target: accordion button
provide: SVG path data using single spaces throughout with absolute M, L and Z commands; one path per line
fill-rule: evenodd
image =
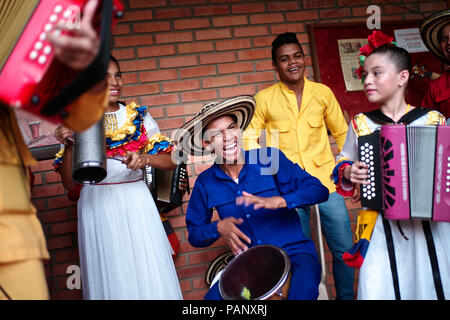
M 63 9 L 61 5 L 57 5 L 56 7 L 55 5 L 54 11 L 55 13 L 59 13 L 62 12 L 62 8 Z
M 36 41 L 34 48 L 37 50 L 41 50 L 43 46 L 42 42 L 38 41 L 37 43 Z
M 39 37 L 39 40 L 43 41 L 46 40 L 46 36 L 47 37 L 45 32 L 42 32 Z
M 43 51 L 44 53 L 45 54 L 47 55 L 51 53 L 52 49 L 50 45 L 48 45 L 46 46 L 45 47 Z
M 41 55 L 40 57 L 39 55 L 38 62 L 40 64 L 45 64 L 47 61 L 47 57 L 45 55 Z
M 49 19 L 49 21 L 54 23 L 54 21 L 55 23 L 57 19 L 57 15 L 56 14 L 52 14 Z
M 72 13 L 72 11 L 68 9 L 69 10 L 67 10 L 63 13 L 63 17 L 66 18 L 70 17 Z
M 34 50 L 30 52 L 29 57 L 31 60 L 35 60 L 37 58 L 38 54 L 38 52 Z
M 50 32 L 48 31 L 52 30 L 53 26 L 52 24 L 48 23 L 44 26 L 44 30 L 47 32 Z

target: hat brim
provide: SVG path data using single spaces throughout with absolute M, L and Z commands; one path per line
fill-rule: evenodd
M 439 40 L 438 34 L 442 27 L 448 23 L 450 23 L 450 10 L 445 10 L 436 13 L 424 19 L 420 27 L 420 32 L 422 39 L 424 43 L 432 54 L 445 63 L 450 64 L 450 59 L 442 51 Z
M 204 151 L 202 144 L 203 136 L 202 138 L 203 131 L 212 121 L 224 115 L 233 115 L 236 117 L 238 126 L 241 130 L 245 130 L 249 124 L 253 116 L 255 105 L 255 99 L 251 96 L 238 96 L 219 102 L 211 104 L 210 108 L 203 109 L 192 119 L 176 131 L 174 139 L 178 146 L 186 153 L 193 155 L 203 155 Z

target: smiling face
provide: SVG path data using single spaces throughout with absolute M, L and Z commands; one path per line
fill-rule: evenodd
M 440 30 L 439 35 L 439 39 L 440 47 L 442 51 L 447 58 L 450 58 L 450 22 Z
M 367 98 L 371 103 L 384 103 L 399 95 L 403 95 L 404 88 L 409 77 L 409 72 L 405 70 L 398 72 L 395 64 L 389 58 L 388 54 L 373 54 L 365 59 L 363 76 L 365 77 L 364 84 L 364 91 Z
M 281 46 L 276 50 L 274 68 L 278 74 L 281 82 L 285 83 L 287 86 L 297 84 L 303 80 L 305 64 L 304 55 L 300 46 L 296 44 L 291 43 L 289 44 L 285 44 Z
M 241 132 L 238 125 L 233 117 L 225 115 L 213 120 L 207 127 L 204 134 L 203 147 L 214 151 L 217 160 L 229 164 L 236 163 L 239 157 L 240 149 Z
M 118 65 L 113 61 L 110 61 L 109 66 L 107 72 L 107 81 L 109 88 L 110 92 L 109 101 L 109 105 L 112 106 L 116 104 L 120 97 L 123 86 L 122 75 Z

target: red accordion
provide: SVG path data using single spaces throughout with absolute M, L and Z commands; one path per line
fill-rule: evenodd
M 85 92 L 105 77 L 110 58 L 109 51 L 113 13 L 118 17 L 122 14 L 123 8 L 122 2 L 109 0 L 100 1 L 93 22 L 94 28 L 98 31 L 101 41 L 98 55 L 88 67 L 80 72 L 77 72 L 55 59 L 52 46 L 46 39 L 46 33 L 51 32 L 54 26 L 61 21 L 70 22 L 75 29 L 87 0 L 44 0 L 40 1 L 32 0 L 23 1 L 9 0 L 2 0 L 0 4 L 0 33 L 2 45 L 0 52 L 0 102 L 10 106 L 17 107 L 39 115 L 54 122 L 58 122 L 67 117 L 70 112 L 68 106 Z
M 387 125 L 369 135 L 358 137 L 359 160 L 366 162 L 369 166 L 370 185 L 361 185 L 361 202 L 363 206 L 384 212 L 387 219 L 399 220 L 412 219 L 421 219 L 439 221 L 450 221 L 450 126 L 421 126 Z

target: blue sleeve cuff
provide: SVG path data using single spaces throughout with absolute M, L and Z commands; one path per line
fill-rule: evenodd
M 337 184 L 338 184 L 339 180 L 339 170 L 342 165 L 347 163 L 348 164 L 352 165 L 355 162 L 351 161 L 343 161 L 336 165 L 332 173 L 332 178 L 334 183 Z

